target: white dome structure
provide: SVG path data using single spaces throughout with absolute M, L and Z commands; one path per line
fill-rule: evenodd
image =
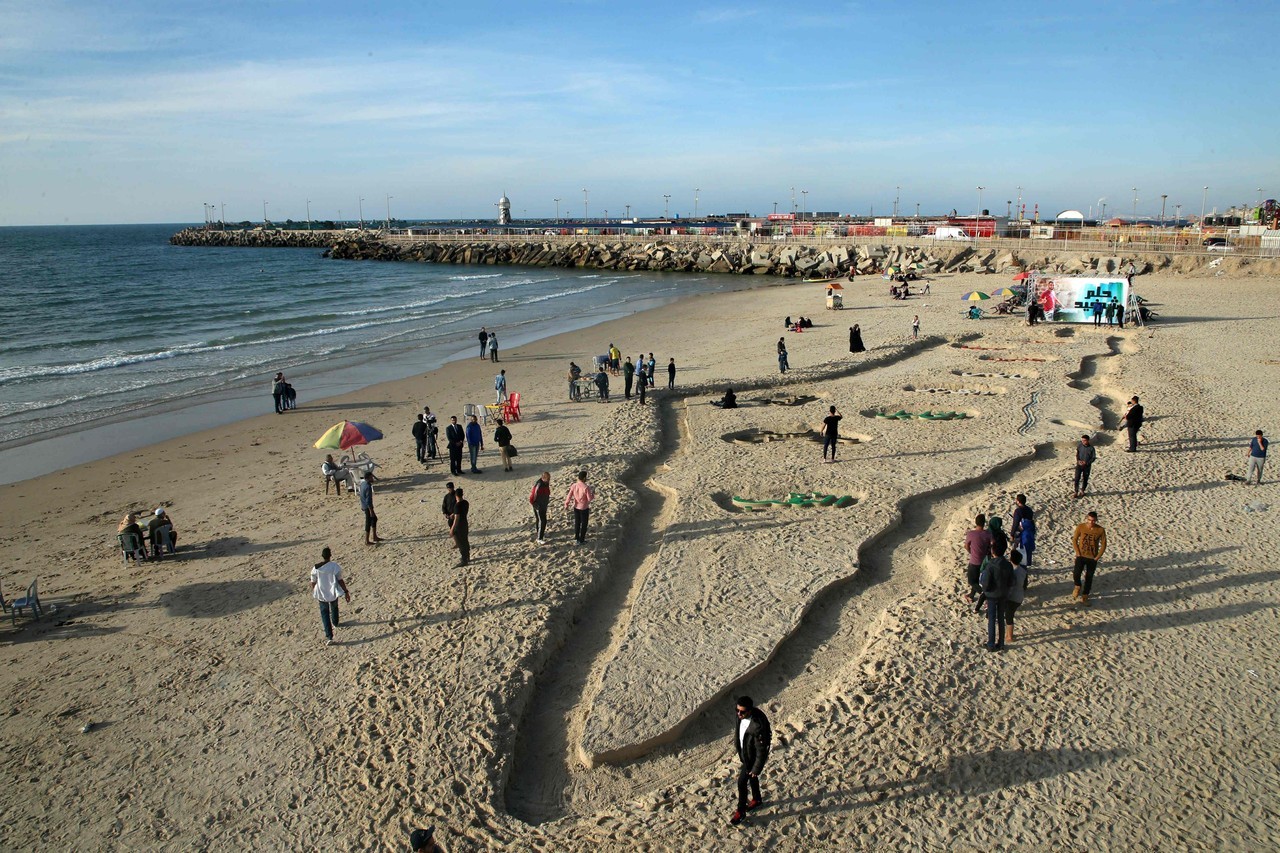
M 499 225 L 511 225 L 511 203 L 504 190 L 503 194 L 497 204 L 499 216 L 498 221 Z

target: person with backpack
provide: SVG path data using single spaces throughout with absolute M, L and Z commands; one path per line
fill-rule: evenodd
M 534 511 L 536 528 L 535 535 L 535 542 L 540 545 L 545 544 L 548 519 L 548 509 L 551 492 L 550 484 L 551 476 L 549 472 L 544 471 L 533 484 L 529 499 Z
M 987 609 L 987 640 L 986 647 L 988 651 L 998 651 L 1004 648 L 1006 622 L 1005 615 L 1005 601 L 1013 581 L 1013 567 L 1004 556 L 1003 550 L 998 550 L 997 543 L 993 541 L 990 546 L 988 555 L 981 565 L 979 584 Z
M 1010 560 L 1012 564 L 1012 582 L 1004 602 L 1005 616 L 1005 643 L 1011 643 L 1014 638 L 1015 613 L 1025 599 L 1025 591 L 1028 584 L 1028 574 L 1022 553 L 1015 549 L 1010 552 Z

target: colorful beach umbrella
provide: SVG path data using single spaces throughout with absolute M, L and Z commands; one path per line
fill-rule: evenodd
M 344 420 L 327 430 L 313 446 L 317 449 L 334 449 L 347 450 L 352 447 L 365 444 L 383 438 L 381 431 L 363 422 L 353 422 Z
M 992 292 L 990 297 L 1000 299 L 1007 299 L 1015 296 L 1016 295 L 1012 289 L 1002 287 Z
M 990 295 L 979 291 L 972 291 L 964 294 L 961 296 L 962 301 L 971 302 L 978 302 L 990 299 Z
M 1013 281 L 1023 281 L 1029 279 L 1032 275 L 1032 273 L 1023 271 L 1013 276 Z

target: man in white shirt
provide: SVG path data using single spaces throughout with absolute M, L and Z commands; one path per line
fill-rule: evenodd
M 326 546 L 322 551 L 322 561 L 314 566 L 311 572 L 310 584 L 313 597 L 318 601 L 322 625 L 325 634 L 327 646 L 333 644 L 333 628 L 340 626 L 338 598 L 343 595 L 348 604 L 351 600 L 349 591 L 343 578 L 341 566 L 331 559 L 331 550 Z

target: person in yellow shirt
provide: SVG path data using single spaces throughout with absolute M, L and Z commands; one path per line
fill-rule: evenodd
M 1074 587 L 1073 598 L 1078 598 L 1083 605 L 1088 605 L 1092 584 L 1098 561 L 1105 552 L 1107 543 L 1105 530 L 1097 522 L 1098 517 L 1096 512 L 1088 512 L 1084 522 L 1076 526 L 1073 533 L 1072 541 L 1076 557 L 1073 572 Z

